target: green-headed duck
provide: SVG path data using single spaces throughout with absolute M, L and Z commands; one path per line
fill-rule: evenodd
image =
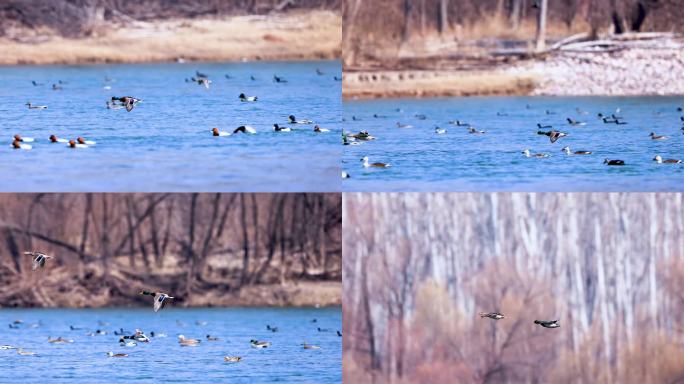
M 144 290 L 139 292 L 140 295 L 148 295 L 154 297 L 154 311 L 156 312 L 164 308 L 168 300 L 174 299 L 174 297 L 168 295 L 168 294 L 160 292 L 155 292 Z
M 28 251 L 23 253 L 25 254 L 23 255 L 28 255 L 32 257 L 33 257 L 32 270 L 34 271 L 39 268 L 44 268 L 45 264 L 48 259 L 51 259 L 55 257 L 53 257 L 41 252 Z
M 542 320 L 535 320 L 534 323 L 546 328 L 556 328 L 560 327 L 559 320 L 546 321 Z

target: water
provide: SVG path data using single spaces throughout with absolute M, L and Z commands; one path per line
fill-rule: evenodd
M 341 364 L 342 338 L 335 333 L 341 327 L 341 308 L 280 309 L 262 308 L 164 309 L 158 313 L 145 309 L 0 309 L 0 345 L 20 346 L 26 351 L 37 352 L 36 356 L 20 356 L 13 350 L 0 350 L 0 382 L 20 379 L 25 382 L 46 382 L 57 383 L 88 382 L 126 382 L 154 383 L 163 382 L 222 383 L 287 382 L 324 383 L 340 383 L 342 379 Z M 140 343 L 135 347 L 121 347 L 113 331 L 122 327 L 129 332 L 139 327 L 149 335 L 150 331 L 167 333 L 167 338 L 152 338 L 150 343 Z M 206 334 L 219 337 L 220 341 L 202 341 L 198 347 L 180 347 L 177 337 L 180 333 L 190 338 L 204 339 Z M 272 342 L 271 348 L 253 349 L 248 342 L 253 338 Z M 46 342 L 49 336 L 73 339 L 72 344 L 54 344 Z M 87 330 L 105 329 L 109 334 L 100 336 L 86 336 Z M 24 322 L 21 329 L 9 329 L 7 324 L 19 318 Z M 303 341 L 321 346 L 320 350 L 305 350 L 300 345 Z M 223 360 L 226 355 L 243 357 L 240 363 L 228 363 Z M 107 351 L 130 354 L 125 358 L 108 358 Z M 279 331 L 273 334 L 264 327 L 268 324 L 279 327 Z M 330 328 L 333 332 L 318 332 L 317 327 Z M 110 322 L 109 326 L 98 325 L 98 321 Z M 40 321 L 41 325 L 35 329 L 29 326 Z M 85 330 L 70 331 L 69 325 Z M 208 325 L 197 325 L 195 321 L 206 321 Z M 177 325 L 177 321 L 183 322 L 184 326 Z
M 473 98 L 409 99 L 344 102 L 345 130 L 351 132 L 366 130 L 378 139 L 361 145 L 344 147 L 342 168 L 352 175 L 342 183 L 344 191 L 653 191 L 681 191 L 684 187 L 684 164 L 658 164 L 651 159 L 658 153 L 664 158 L 684 159 L 684 137 L 678 107 L 684 107 L 684 97 L 471 97 Z M 537 135 L 537 123 L 548 124 L 570 135 L 551 144 L 547 136 Z M 612 114 L 618 108 L 627 125 L 603 124 L 596 113 Z M 487 132 L 483 135 L 468 134 L 466 128 L 447 124 L 456 118 Z M 363 156 L 369 156 L 371 162 L 391 163 L 388 169 L 364 169 L 360 161 Z M 594 152 L 587 156 L 566 156 L 560 149 L 568 145 L 573 151 L 586 150 Z M 521 151 L 527 148 L 534 153 L 549 153 L 551 157 L 542 159 L 522 157 Z M 625 160 L 627 166 L 610 167 L 603 164 L 604 158 Z M 652 131 L 659 135 L 671 136 L 669 140 L 655 141 L 648 136 Z M 566 117 L 586 122 L 587 126 L 569 126 Z M 449 130 L 444 136 L 433 133 L 435 125 Z M 397 129 L 396 122 L 411 124 L 414 128 Z M 426 120 L 416 119 L 415 114 L 426 114 Z M 583 115 L 576 108 L 589 113 Z M 353 115 L 361 121 L 352 120 Z
M 340 149 L 341 83 L 333 79 L 341 73 L 340 61 L 313 62 L 262 62 L 236 63 L 51 66 L 0 67 L 0 121 L 4 139 L 0 140 L 0 191 L 66 191 L 73 192 L 96 191 L 194 191 L 337 191 L 340 187 L 339 167 Z M 273 133 L 272 123 L 285 124 L 290 113 L 301 119 L 310 119 L 332 132 L 318 134 L 313 132 L 313 125 L 297 125 L 294 133 Z M 128 114 L 125 110 L 108 110 L 104 103 L 113 96 L 133 96 L 145 100 Z M 52 134 L 65 138 L 83 137 L 97 142 L 96 146 L 85 149 L 68 149 L 65 144 L 49 144 L 48 137 Z M 258 134 L 214 138 L 209 131 L 213 126 L 229 132 L 243 124 L 257 128 Z M 14 134 L 36 138 L 32 151 L 13 150 L 10 146 Z M 209 75 L 213 82 L 209 90 L 195 83 L 186 83 L 183 79 L 193 77 L 196 69 Z M 260 97 L 257 103 L 241 103 L 237 97 L 242 92 Z M 48 106 L 48 110 L 29 110 L 25 105 L 26 101 Z M 52 91 L 51 84 L 65 80 L 63 91 Z M 276 83 L 271 79 L 274 74 L 285 77 L 289 83 Z M 46 85 L 32 86 L 31 79 Z M 325 75 L 316 75 L 316 68 L 321 69 Z M 105 76 L 116 80 L 105 84 Z

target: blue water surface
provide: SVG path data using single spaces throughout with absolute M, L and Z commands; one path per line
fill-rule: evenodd
M 313 62 L 270 62 L 52 66 L 24 66 L 0 67 L 0 177 L 0 191 L 68 191 L 72 192 L 189 191 L 340 191 L 339 167 L 340 149 L 341 83 L 333 78 L 341 75 L 340 61 L 318 61 Z M 132 96 L 144 100 L 132 111 L 106 109 L 105 102 L 113 96 Z M 50 144 L 48 139 L 51 133 L 67 140 L 81 136 L 98 144 L 85 149 L 68 149 L 65 144 Z M 214 127 L 227 132 L 241 125 L 250 125 L 257 129 L 257 135 L 235 135 L 228 137 L 213 137 L 209 131 Z M 289 114 L 312 120 L 332 132 L 318 134 L 313 132 L 313 125 L 288 125 Z M 10 147 L 14 134 L 35 139 L 32 150 L 15 150 Z M 210 89 L 184 80 L 193 76 L 196 70 L 209 75 L 212 82 Z M 273 123 L 294 127 L 295 132 L 273 133 Z M 256 103 L 244 103 L 237 98 L 240 93 L 260 98 Z M 48 110 L 28 110 L 26 101 L 48 106 Z M 287 83 L 273 82 L 273 74 L 286 78 Z M 52 91 L 52 85 L 61 81 L 63 90 Z
M 366 130 L 378 139 L 358 145 L 344 146 L 342 169 L 352 176 L 343 181 L 343 191 L 677 191 L 684 191 L 684 164 L 657 164 L 653 159 L 658 153 L 663 158 L 684 159 L 683 112 L 676 109 L 684 106 L 683 97 L 471 97 L 467 98 L 396 99 L 344 102 L 345 130 L 350 133 Z M 569 134 L 552 144 L 547 136 L 538 135 L 537 122 Z M 605 124 L 596 114 L 614 115 L 616 111 L 628 125 Z M 482 135 L 469 134 L 466 127 L 452 125 L 447 122 L 457 119 L 485 131 Z M 391 163 L 391 168 L 363 168 L 360 158 L 368 156 L 371 162 Z M 587 156 L 568 156 L 560 150 L 567 145 L 573 151 L 585 150 L 594 152 Z M 549 158 L 525 158 L 521 153 L 525 148 L 534 153 L 549 153 Z M 626 165 L 621 167 L 605 166 L 604 158 L 625 160 Z M 649 136 L 650 132 L 670 137 L 667 141 L 653 141 Z M 585 126 L 572 126 L 565 120 L 569 117 L 584 122 Z M 446 134 L 435 134 L 435 126 L 448 129 Z M 414 126 L 412 128 L 397 128 L 397 122 Z
M 0 309 L 0 345 L 12 345 L 37 354 L 33 356 L 21 356 L 14 349 L 0 350 L 0 382 L 94 383 L 98 382 L 137 383 L 258 383 L 263 382 L 340 383 L 342 379 L 341 362 L 342 340 L 336 332 L 341 326 L 341 307 L 331 308 L 291 308 L 285 309 L 263 308 L 199 308 L 187 309 L 167 308 L 155 314 L 151 308 L 89 309 Z M 153 337 L 149 343 L 139 343 L 134 347 L 120 346 L 114 331 L 120 328 L 132 333 L 137 327 L 146 332 L 165 333 L 167 337 Z M 180 335 L 204 340 L 196 347 L 181 347 L 176 337 Z M 250 346 L 250 338 L 272 342 L 271 348 L 255 349 Z M 58 336 L 75 341 L 69 344 L 51 344 L 47 340 Z M 238 363 L 226 363 L 223 356 L 240 356 L 244 359 Z M 106 355 L 108 351 L 130 354 L 124 358 L 111 358 Z M 303 349 L 300 344 L 304 342 L 321 346 L 316 350 Z M 107 335 L 89 336 L 85 334 L 98 329 L 106 331 Z M 9 329 L 8 324 L 17 320 L 23 321 L 19 329 Z M 219 337 L 218 341 L 205 341 L 206 334 Z M 274 333 L 266 329 L 266 324 L 278 327 L 278 332 Z M 70 326 L 83 329 L 71 331 Z M 319 327 L 327 331 L 318 332 Z

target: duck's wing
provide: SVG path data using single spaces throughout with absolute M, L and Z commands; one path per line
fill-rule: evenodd
M 47 258 L 43 255 L 42 255 L 38 257 L 37 260 L 41 268 L 42 268 L 46 265 L 45 264 Z
M 134 100 L 131 98 L 130 98 L 126 100 L 125 105 L 127 112 L 130 112 L 134 107 Z
M 162 295 L 157 296 L 159 297 L 155 297 L 154 306 L 154 311 L 156 312 L 163 308 L 164 298 L 166 298 Z
M 555 143 L 558 140 L 559 136 L 557 133 L 552 133 L 554 134 L 549 135 L 551 143 Z

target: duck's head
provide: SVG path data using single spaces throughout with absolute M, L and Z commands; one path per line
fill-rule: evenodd
M 569 146 L 566 146 L 562 148 L 562 152 L 563 151 L 567 153 L 571 152 L 570 151 L 570 150 Z
M 219 132 L 218 128 L 214 127 L 213 129 L 212 127 L 212 132 L 214 136 L 219 136 Z
M 606 164 L 610 161 L 606 158 L 605 158 L 603 163 Z
M 530 153 L 529 149 L 524 149 L 521 153 L 527 156 L 531 155 L 530 154 Z
M 254 339 L 252 339 L 251 338 L 250 343 L 254 344 L 258 343 L 258 341 Z
M 359 161 L 363 162 L 367 162 L 369 161 L 369 157 L 367 156 L 365 156 Z
M 57 138 L 56 135 L 52 134 L 54 135 L 50 135 L 49 140 L 54 143 L 55 142 L 57 142 Z
M 26 102 L 25 105 L 30 106 L 31 104 L 31 102 Z
M 185 336 L 183 335 L 178 335 L 178 339 L 181 341 L 185 340 Z
M 295 122 L 296 120 L 295 116 L 293 115 L 289 115 L 289 119 L 291 122 Z
M 69 139 L 68 145 L 69 143 L 69 147 L 74 148 L 76 147 L 76 143 L 72 138 L 70 141 Z
M 653 159 L 655 161 L 660 163 L 661 161 L 662 163 L 662 159 L 660 155 L 656 155 Z
M 651 137 L 655 136 L 655 134 L 656 133 L 652 132 L 648 135 Z
M 245 94 L 243 93 L 242 92 L 239 96 L 239 98 L 246 98 Z
M 85 142 L 84 138 L 83 138 L 79 136 L 77 139 L 77 142 L 80 144 L 85 144 Z
M 22 141 L 22 139 L 20 135 L 17 134 L 13 136 L 14 140 L 18 141 Z
M 320 131 L 320 129 L 321 129 L 319 125 L 315 125 L 314 127 L 314 131 Z

